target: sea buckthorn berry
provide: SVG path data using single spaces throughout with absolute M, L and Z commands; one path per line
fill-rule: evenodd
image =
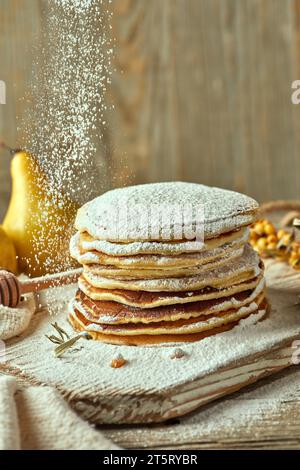
M 299 256 L 297 252 L 296 251 L 292 251 L 290 255 L 290 260 L 297 260 Z
M 275 234 L 276 232 L 274 225 L 270 223 L 266 223 L 264 227 L 264 231 L 266 235 L 268 235 Z
M 292 240 L 292 235 L 288 233 L 286 233 L 281 239 L 280 241 L 285 245 L 287 245 L 285 246 L 289 245 Z
M 259 235 L 263 235 L 264 233 L 264 224 L 260 222 L 259 222 L 255 224 L 253 228 L 254 232 L 255 232 Z
M 267 243 L 277 243 L 278 241 L 277 236 L 275 234 L 271 234 L 267 236 Z
M 280 239 L 285 235 L 288 233 L 283 229 L 279 229 L 277 233 L 278 240 L 279 239 Z
M 291 257 L 293 254 L 293 257 L 300 257 L 300 242 L 298 241 L 293 241 L 290 246 L 291 250 Z
M 300 270 L 300 258 L 298 257 L 297 259 L 293 259 L 291 260 L 290 258 L 289 263 L 291 264 L 293 268 L 298 270 L 299 268 Z
M 267 247 L 267 242 L 266 238 L 261 238 L 257 241 L 256 246 L 258 250 L 265 250 Z

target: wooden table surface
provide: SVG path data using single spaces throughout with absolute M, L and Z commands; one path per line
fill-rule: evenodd
M 163 449 L 167 450 L 194 449 L 205 450 L 212 449 L 262 449 L 266 450 L 277 449 L 300 449 L 300 366 L 294 366 L 284 371 L 248 387 L 226 398 L 222 398 L 185 417 L 162 424 L 153 425 L 111 426 L 100 426 L 99 430 L 121 447 L 127 449 Z M 20 388 L 27 386 L 18 378 Z
M 285 371 L 242 390 L 224 399 L 220 399 L 190 415 L 172 422 L 161 425 L 111 427 L 101 428 L 105 435 L 123 448 L 165 449 L 300 449 L 300 366 L 294 366 Z

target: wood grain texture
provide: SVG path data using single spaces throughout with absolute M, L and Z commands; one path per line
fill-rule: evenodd
M 248 193 L 261 201 L 279 198 L 300 198 L 300 107 L 291 104 L 291 82 L 300 78 L 300 9 L 298 0 L 138 0 L 113 0 L 112 5 L 114 13 L 112 34 L 115 38 L 115 70 L 109 98 L 116 108 L 107 115 L 108 128 L 104 133 L 103 143 L 99 143 L 99 163 L 104 148 L 111 165 L 108 184 L 114 186 L 132 183 L 179 179 L 232 188 Z M 25 111 L 25 102 L 19 99 L 27 92 L 32 70 L 32 46 L 39 43 L 41 24 L 47 24 L 46 0 L 2 0 L 0 6 L 0 78 L 8 83 L 8 104 L 0 107 L 0 135 L 13 145 L 17 144 L 22 131 L 16 129 Z M 1 152 L 0 189 L 0 215 L 4 213 L 9 191 L 9 157 Z
M 259 385 L 251 386 L 233 395 L 229 398 L 223 399 L 207 406 L 186 417 L 171 421 L 167 423 L 153 426 L 142 426 L 110 427 L 100 428 L 107 438 L 111 439 L 119 445 L 126 448 L 145 449 L 245 449 L 300 449 L 300 411 L 299 407 L 300 397 L 299 388 L 294 388 L 288 397 L 284 385 L 288 389 L 291 383 L 295 384 L 299 377 L 299 370 L 295 367 L 264 380 Z M 274 399 L 274 395 L 278 396 L 276 401 L 268 407 L 268 403 Z M 202 423 L 215 422 L 215 426 L 207 426 Z M 238 409 L 240 416 L 238 420 L 235 414 Z M 272 396 L 270 392 L 271 388 L 275 391 Z
M 30 107 L 25 101 L 31 97 L 28 95 L 32 72 L 33 46 L 37 42 L 39 35 L 41 20 L 41 3 L 34 0 L 30 1 L 18 0 L 2 0 L 0 4 L 0 79 L 5 81 L 6 85 L 6 105 L 0 105 L 0 137 L 13 147 L 17 147 L 21 139 L 22 132 L 22 128 L 18 128 L 25 116 L 25 112 L 30 112 Z M 6 208 L 9 197 L 11 184 L 9 171 L 10 163 L 10 156 L 7 152 L 0 149 L 0 221 Z
M 274 1 L 188 0 L 142 1 L 115 1 L 114 32 L 117 39 L 117 73 L 115 77 L 113 94 L 116 104 L 114 133 L 116 166 L 124 157 L 135 181 L 151 181 L 171 179 L 182 179 L 231 188 L 246 192 L 261 200 L 299 195 L 299 151 L 298 140 L 299 110 L 290 103 L 290 85 L 297 73 L 297 49 L 296 42 L 298 26 L 295 22 L 299 10 L 292 1 Z

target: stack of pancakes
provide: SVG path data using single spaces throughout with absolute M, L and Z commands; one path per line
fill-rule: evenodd
M 77 331 L 87 330 L 93 338 L 109 343 L 133 345 L 193 341 L 233 328 L 242 319 L 266 310 L 262 262 L 248 243 L 250 225 L 255 219 L 258 205 L 253 199 L 235 192 L 189 183 L 174 182 L 142 185 L 110 191 L 83 206 L 78 212 L 75 224 L 77 232 L 71 239 L 71 255 L 83 265 L 83 273 L 79 280 L 79 288 L 69 307 L 69 320 Z M 188 204 L 191 209 L 189 223 L 198 224 L 197 214 L 202 206 L 203 227 L 203 240 L 186 238 L 183 230 L 181 239 L 177 239 L 179 218 L 164 220 L 164 208 L 170 206 L 183 207 Z M 138 216 L 143 208 L 146 216 L 142 224 Z

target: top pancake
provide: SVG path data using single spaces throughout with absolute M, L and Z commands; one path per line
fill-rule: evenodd
M 133 186 L 110 191 L 84 205 L 78 212 L 74 226 L 81 232 L 86 232 L 95 239 L 114 242 L 151 241 L 174 240 L 179 239 L 177 235 L 179 224 L 184 225 L 176 218 L 164 217 L 164 211 L 171 207 L 175 207 L 184 214 L 185 208 L 189 207 L 190 211 L 185 219 L 185 224 L 196 226 L 199 222 L 199 214 L 203 209 L 204 239 L 214 238 L 223 233 L 229 232 L 250 224 L 254 221 L 258 207 L 257 202 L 251 198 L 236 192 L 192 183 L 174 182 Z M 146 216 L 142 224 L 140 215 Z M 186 239 L 183 235 L 180 239 Z

